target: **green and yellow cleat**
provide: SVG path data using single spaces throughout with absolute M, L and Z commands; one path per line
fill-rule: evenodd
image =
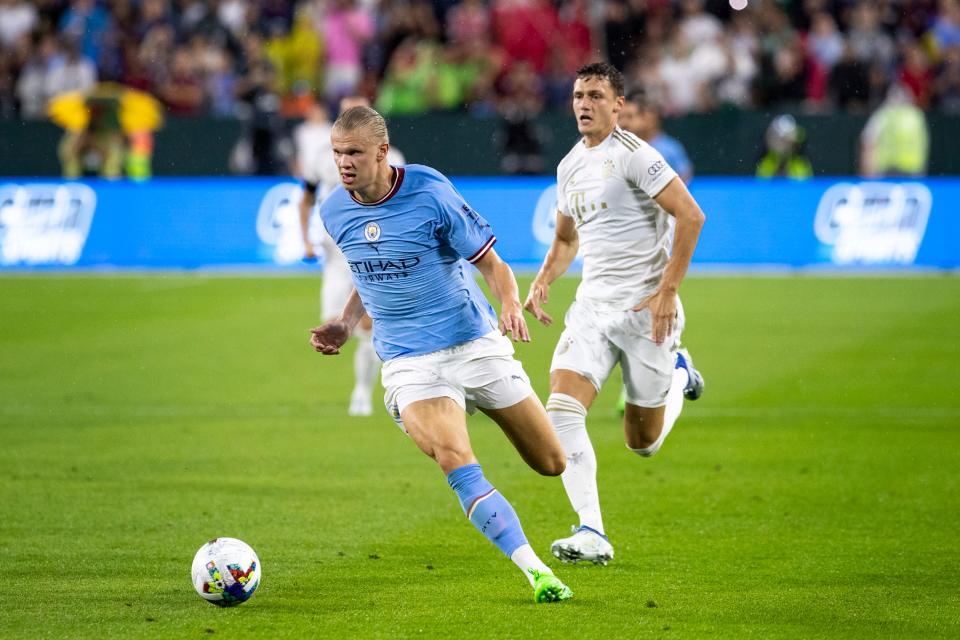
M 535 602 L 540 603 L 556 602 L 568 599 L 573 596 L 573 592 L 554 575 L 547 573 L 543 573 L 535 569 L 527 569 L 534 578 L 534 596 Z

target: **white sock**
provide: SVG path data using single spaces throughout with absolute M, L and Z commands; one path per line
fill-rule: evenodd
M 366 395 L 372 393 L 375 379 L 380 370 L 381 362 L 373 346 L 371 332 L 363 329 L 358 328 L 354 334 L 357 339 L 357 345 L 354 355 L 354 364 L 355 382 L 354 393 L 358 394 L 362 392 Z
M 676 368 L 673 373 L 673 377 L 670 389 L 668 393 L 665 406 L 663 427 L 660 434 L 653 444 L 643 449 L 630 449 L 645 458 L 654 455 L 660 448 L 672 429 L 682 410 L 684 398 L 683 391 L 689 380 L 689 374 L 685 368 Z
M 543 563 L 529 544 L 524 544 L 516 549 L 511 555 L 510 558 L 521 570 L 528 579 L 532 587 L 535 579 L 528 569 L 534 569 L 541 573 L 553 574 L 552 570 Z
M 580 518 L 580 525 L 584 525 L 604 534 L 596 479 L 597 469 L 596 456 L 586 429 L 585 421 L 587 412 L 584 406 L 576 399 L 566 394 L 552 393 L 549 397 L 546 407 L 549 418 L 565 451 L 567 462 L 566 468 L 561 477 L 571 505 Z

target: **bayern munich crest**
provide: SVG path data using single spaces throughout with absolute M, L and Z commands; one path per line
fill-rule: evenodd
M 366 224 L 364 230 L 364 237 L 369 242 L 376 242 L 381 237 L 381 228 L 377 222 L 372 221 L 367 223 Z

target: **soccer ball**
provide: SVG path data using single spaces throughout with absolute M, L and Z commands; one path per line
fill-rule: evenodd
M 261 579 L 261 567 L 259 559 L 253 549 L 241 540 L 227 537 L 220 537 L 206 542 L 197 552 L 192 563 L 192 576 L 194 588 L 201 597 L 214 605 L 226 607 L 238 605 L 249 599 L 258 587 Z

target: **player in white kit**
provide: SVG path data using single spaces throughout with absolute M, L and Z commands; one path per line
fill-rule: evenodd
M 323 108 L 318 106 L 295 132 L 298 171 L 303 181 L 303 195 L 299 204 L 300 224 L 304 245 L 304 259 L 309 262 L 317 260 L 316 249 L 310 235 L 310 220 L 317 202 L 322 202 L 333 188 L 340 184 L 339 173 L 333 158 L 331 139 L 331 125 Z M 371 416 L 373 411 L 372 396 L 375 382 L 380 370 L 381 362 L 372 344 L 372 321 L 365 315 L 355 331 L 357 345 L 353 361 L 355 381 L 348 409 L 349 416 Z M 321 296 L 321 320 L 326 323 L 339 315 L 352 291 L 353 283 L 349 266 L 338 247 L 322 228 L 320 241 L 324 262 Z M 340 112 L 355 106 L 370 106 L 364 97 L 346 97 L 341 100 Z M 391 146 L 386 160 L 393 166 L 405 165 L 403 153 Z
M 685 319 L 677 293 L 690 262 L 705 217 L 681 179 L 654 148 L 617 126 L 617 115 L 625 102 L 621 73 L 605 62 L 579 68 L 573 91 L 573 108 L 582 138 L 558 166 L 558 211 L 555 239 L 530 290 L 524 307 L 547 326 L 553 321 L 541 305 L 547 302 L 550 284 L 567 270 L 580 250 L 584 267 L 575 302 L 566 313 L 564 329 L 551 363 L 551 394 L 545 408 L 566 452 L 567 465 L 562 477 L 567 494 L 581 521 L 571 536 L 554 541 L 551 552 L 563 561 L 605 564 L 614 556 L 602 522 L 596 478 L 597 462 L 586 428 L 586 414 L 600 389 L 618 362 L 622 371 L 626 401 L 624 424 L 626 447 L 644 457 L 656 454 L 678 417 L 684 398 L 697 399 L 702 392 L 704 382 L 679 342 Z M 672 253 L 670 215 L 675 218 Z

